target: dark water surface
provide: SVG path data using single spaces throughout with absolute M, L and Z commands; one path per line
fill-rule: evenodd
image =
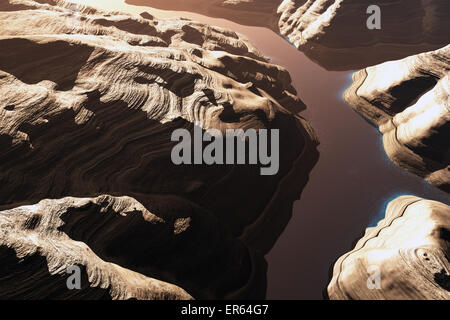
M 261 51 L 271 57 L 273 62 L 286 67 L 292 76 L 294 86 L 298 91 L 298 95 L 309 108 L 301 114 L 311 122 L 319 137 L 321 143 L 319 147 L 320 157 L 300 198 L 295 204 L 292 219 L 272 250 L 267 256 L 268 266 L 268 288 L 267 297 L 275 299 L 322 299 L 322 290 L 327 287 L 329 271 L 337 258 L 352 248 L 353 241 L 360 237 L 366 227 L 375 225 L 384 215 L 385 208 L 388 202 L 403 194 L 410 194 L 449 203 L 449 195 L 431 186 L 420 178 L 407 172 L 393 164 L 385 154 L 382 143 L 382 138 L 378 131 L 350 108 L 341 98 L 342 93 L 351 83 L 351 72 L 331 72 L 320 67 L 272 31 L 262 28 L 253 28 L 251 33 L 242 31 Z
M 267 299 L 322 299 L 324 290 L 328 284 L 330 269 L 338 257 L 351 249 L 354 241 L 360 237 L 367 226 L 376 224 L 383 216 L 386 204 L 398 196 L 408 194 L 449 203 L 450 197 L 445 193 L 429 185 L 420 178 L 413 175 L 394 165 L 387 157 L 383 149 L 381 136 L 376 129 L 364 120 L 342 101 L 341 94 L 351 83 L 351 72 L 330 72 L 317 65 L 279 36 L 269 29 L 245 26 L 221 19 L 212 18 L 193 13 L 164 11 L 127 5 L 117 1 L 109 1 L 101 7 L 113 10 L 136 12 L 148 11 L 157 17 L 185 17 L 205 23 L 228 28 L 247 36 L 260 51 L 271 58 L 272 62 L 286 67 L 292 77 L 294 87 L 298 90 L 298 94 L 308 109 L 300 114 L 310 121 L 317 133 L 321 143 L 319 147 L 320 159 L 310 175 L 310 179 L 299 200 L 295 203 L 293 215 L 288 225 L 267 257 L 268 265 L 268 282 Z M 133 0 L 132 3 L 145 4 L 145 0 Z M 103 2 L 99 0 L 91 4 Z

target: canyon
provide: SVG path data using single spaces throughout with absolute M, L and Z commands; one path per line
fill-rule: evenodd
M 65 1 L 0 0 L 0 253 L 7 266 L 0 274 L 0 296 L 4 299 L 260 299 L 266 297 L 267 287 L 280 265 L 278 295 L 292 294 L 288 286 L 303 285 L 294 292 L 315 298 L 328 280 L 326 273 L 334 256 L 347 251 L 352 239 L 361 238 L 350 252 L 343 254 L 336 262 L 324 297 L 332 299 L 449 299 L 448 241 L 450 208 L 448 204 L 449 166 L 449 66 L 448 25 L 449 3 L 432 1 L 385 1 L 382 6 L 384 32 L 365 28 L 367 1 L 209 1 L 191 0 L 183 2 L 148 0 L 127 2 L 165 9 L 191 11 L 273 30 L 291 51 L 301 50 L 313 63 L 297 60 L 298 67 L 281 67 L 266 46 L 262 52 L 250 40 L 240 33 L 183 18 L 156 19 L 151 9 L 131 8 L 140 14 L 104 10 Z M 194 133 L 197 122 L 205 133 L 212 129 L 225 135 L 228 130 L 280 130 L 280 160 L 278 174 L 262 177 L 257 166 L 216 165 L 174 166 L 170 156 L 175 144 L 170 135 L 179 129 Z M 83 269 L 82 291 L 67 291 L 65 285 L 66 269 L 75 264 Z M 381 289 L 373 290 L 366 284 L 374 265 L 381 271 Z M 372 158 L 380 132 L 383 136 L 381 145 L 394 166 L 383 158 L 378 164 Z M 342 87 L 348 87 L 342 98 L 357 114 L 342 109 L 343 103 L 328 99 Z M 397 193 L 380 215 L 375 216 L 381 196 Z M 321 70 L 357 70 L 348 86 L 341 82 L 347 73 L 325 73 Z M 374 221 L 378 222 L 361 237 L 359 232 Z M 398 197 L 399 185 L 410 195 Z M 324 115 L 317 116 L 319 104 L 324 106 Z
M 448 44 L 448 36 L 446 30 L 450 30 L 450 3 L 446 1 L 388 0 L 378 4 L 382 14 L 382 30 L 371 30 L 367 28 L 366 21 L 369 17 L 366 9 L 375 3 L 370 0 L 265 0 L 216 0 L 212 1 L 202 0 L 173 1 L 159 0 L 127 0 L 126 2 L 135 5 L 147 6 L 168 10 L 192 11 L 208 16 L 227 19 L 244 25 L 259 26 L 268 28 L 284 38 L 314 61 L 329 70 L 354 70 L 386 61 L 398 59 L 425 51 L 435 50 Z
M 75 261 L 85 267 L 92 286 L 105 289 L 107 298 L 187 297 L 188 293 L 196 298 L 262 298 L 265 294 L 265 253 L 271 248 L 289 220 L 293 202 L 299 195 L 318 156 L 316 148 L 318 141 L 308 121 L 289 111 L 305 108 L 293 89 L 288 71 L 269 62 L 248 40 L 231 31 L 180 19 L 158 20 L 148 15 L 108 14 L 89 7 L 79 6 L 75 16 L 73 4 L 64 1 L 45 3 L 30 1 L 2 1 L 0 8 L 0 93 L 2 97 L 0 112 L 0 202 L 1 216 L 8 220 L 12 209 L 43 202 L 44 209 L 28 213 L 40 215 L 48 224 L 45 230 L 62 224 L 51 212 L 63 210 L 60 203 L 73 202 L 66 197 L 89 199 L 68 207 L 67 211 L 84 211 L 84 201 L 96 202 L 99 196 L 107 196 L 107 207 L 114 206 L 116 197 L 128 196 L 142 217 L 146 211 L 181 228 L 194 228 L 185 238 L 175 229 L 165 237 L 162 227 L 147 228 L 137 213 L 135 228 L 144 228 L 139 240 L 156 250 L 153 258 L 141 251 L 143 260 L 139 262 L 137 256 L 115 256 L 114 246 L 129 247 L 137 241 L 137 232 L 119 233 L 115 241 L 107 231 L 90 243 L 88 228 L 109 230 L 108 221 L 86 222 L 80 231 L 70 234 L 66 231 L 52 239 L 55 230 L 48 230 L 49 236 L 39 233 L 40 241 L 22 242 L 19 229 L 15 238 L 8 233 L 1 243 L 4 253 L 13 264 L 7 278 L 22 270 L 13 268 L 22 254 L 32 259 L 62 260 L 67 253 L 46 249 L 51 243 L 81 241 L 97 254 L 67 248 Z M 224 132 L 229 129 L 279 129 L 281 158 L 279 174 L 263 178 L 255 166 L 176 166 L 169 160 L 172 148 L 171 133 L 180 127 L 193 132 L 194 123 L 200 123 L 202 130 L 215 129 Z M 90 270 L 103 264 L 103 255 L 144 282 L 154 282 L 155 293 L 135 291 L 114 274 L 116 268 L 107 264 L 99 277 L 92 275 Z M 27 284 L 27 298 L 43 297 L 41 286 L 62 272 L 59 264 L 40 282 Z M 47 294 L 55 299 L 65 297 L 61 289 Z M 41 263 L 33 271 L 40 275 L 46 267 Z M 122 217 L 126 212 L 113 210 L 111 217 Z M 117 223 L 127 225 L 128 219 L 119 219 L 112 224 L 120 229 Z M 78 233 L 87 234 L 88 238 L 77 238 Z M 35 238 L 31 230 L 24 238 Z M 164 282 L 181 286 L 185 292 Z M 204 251 L 217 256 L 198 255 Z M 153 234 L 160 244 L 149 238 Z M 158 267 L 149 265 L 156 259 Z M 203 249 L 199 247 L 200 242 L 208 246 Z M 104 242 L 104 248 L 94 247 Z M 88 285 L 86 299 L 90 296 Z

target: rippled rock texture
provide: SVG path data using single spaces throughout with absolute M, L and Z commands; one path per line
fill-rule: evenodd
M 310 58 L 329 70 L 345 70 L 358 69 L 390 60 L 399 59 L 414 54 L 437 49 L 449 43 L 449 38 L 446 30 L 450 29 L 450 2 L 437 0 L 389 0 L 376 2 L 369 0 L 327 0 L 307 1 L 285 0 L 277 10 L 281 15 L 279 25 L 281 33 L 292 43 Z M 367 14 L 368 7 L 374 4 L 379 5 L 381 12 L 381 29 L 370 30 L 367 26 L 367 20 L 371 14 Z
M 127 0 L 129 4 L 144 5 L 162 9 L 192 11 L 210 16 L 223 18 L 247 25 L 268 27 L 285 38 L 310 58 L 329 70 L 353 70 L 380 63 L 389 60 L 399 59 L 411 55 L 440 48 L 449 42 L 448 31 L 450 27 L 450 2 L 438 0 L 387 0 L 376 3 L 371 0 L 235 0 L 217 0 L 213 1 L 199 0 L 176 1 L 154 0 Z M 381 30 L 371 30 L 366 27 L 369 16 L 366 9 L 375 3 L 381 8 Z
M 39 213 L 49 234 L 38 233 L 45 250 L 32 241 L 37 231 L 28 231 L 18 225 L 2 244 L 1 249 L 11 263 L 7 268 L 26 268 L 28 260 L 40 279 L 60 278 L 65 262 L 49 263 L 47 275 L 42 261 L 60 259 L 65 255 L 85 268 L 87 275 L 108 292 L 86 292 L 87 297 L 108 296 L 114 298 L 189 297 L 181 289 L 150 279 L 154 278 L 179 286 L 195 298 L 264 298 L 266 265 L 263 256 L 271 248 L 289 220 L 293 202 L 298 198 L 318 157 L 314 133 L 306 121 L 296 114 L 305 107 L 297 96 L 287 70 L 272 64 L 245 39 L 234 32 L 184 20 L 158 20 L 147 14 L 136 16 L 119 13 L 107 13 L 61 1 L 0 1 L 0 205 L 3 219 L 27 220 Z M 170 138 L 176 128 L 192 129 L 196 121 L 205 130 L 280 128 L 280 170 L 276 176 L 261 176 L 259 165 L 173 165 L 170 156 L 174 144 Z M 160 292 L 136 291 L 116 272 L 133 274 L 138 284 L 152 283 L 151 287 L 161 287 Z M 135 212 L 110 209 L 118 203 L 129 203 L 140 208 Z M 67 253 L 55 252 L 50 248 L 51 239 L 69 249 Z M 87 222 L 80 226 L 74 222 L 76 215 L 63 213 L 75 210 Z M 41 202 L 36 209 L 13 209 L 14 216 L 9 215 L 11 209 Z M 48 290 L 53 298 L 68 297 L 66 292 Z M 42 290 L 27 292 L 27 298 L 42 298 Z M 69 228 L 57 229 L 67 216 Z M 148 211 L 159 219 L 144 221 Z M 22 253 L 27 256 L 22 265 L 16 266 Z M 11 287 L 9 283 L 1 281 L 0 290 Z M 78 244 L 86 252 L 71 251 Z M 74 197 L 81 199 L 44 200 Z M 105 270 L 91 271 L 103 265 Z M 22 240 L 21 233 L 31 238 Z M 176 232 L 186 227 L 188 232 Z
M 383 142 L 386 153 L 393 162 L 409 171 L 422 177 L 431 184 L 445 191 L 450 192 L 450 99 L 449 91 L 450 59 L 450 44 L 442 49 L 413 56 L 401 60 L 388 62 L 364 69 L 354 74 L 352 86 L 344 92 L 344 100 L 366 119 L 378 127 L 383 136 Z
M 365 234 L 357 243 L 352 251 L 339 258 L 334 267 L 333 277 L 328 287 L 328 294 L 331 299 L 415 299 L 446 300 L 450 299 L 450 207 L 442 203 L 411 196 L 403 196 L 394 200 L 388 205 L 385 218 L 379 222 L 376 227 L 367 229 Z M 379 274 L 381 281 L 377 289 L 375 277 Z
M 187 231 L 189 225 L 177 221 L 172 225 L 150 213 L 134 199 L 126 197 L 118 198 L 102 196 L 94 199 L 65 198 L 60 200 L 44 200 L 35 205 L 21 207 L 0 212 L 0 256 L 3 264 L 0 274 L 0 298 L 5 299 L 69 299 L 192 299 L 189 295 L 179 287 L 153 279 L 144 275 L 154 273 L 147 260 L 151 260 L 156 266 L 158 260 L 162 258 L 155 250 L 158 244 L 166 244 L 177 235 Z M 83 269 L 81 289 L 68 290 L 66 282 L 69 276 L 66 271 L 73 266 L 77 266 Z M 122 267 L 127 261 L 137 261 L 133 264 L 145 264 L 140 273 Z M 125 243 L 128 250 L 122 250 Z

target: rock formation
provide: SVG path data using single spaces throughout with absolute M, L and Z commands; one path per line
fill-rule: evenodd
M 314 133 L 306 121 L 296 114 L 305 107 L 297 96 L 288 73 L 284 68 L 272 64 L 245 39 L 234 32 L 181 19 L 158 20 L 147 14 L 141 16 L 102 12 L 89 7 L 77 6 L 61 1 L 0 0 L 0 206 L 2 223 L 18 222 L 8 227 L 11 232 L 2 236 L 0 247 L 12 274 L 33 266 L 26 275 L 39 278 L 47 286 L 49 279 L 56 279 L 58 288 L 65 284 L 61 277 L 68 263 L 76 263 L 85 268 L 91 287 L 105 290 L 86 289 L 87 297 L 139 298 L 263 298 L 265 293 L 265 262 L 263 256 L 272 246 L 290 218 L 293 201 L 298 198 L 318 157 Z M 258 165 L 207 165 L 177 166 L 171 163 L 171 133 L 178 128 L 192 129 L 196 121 L 205 129 L 280 128 L 280 170 L 276 176 L 261 176 Z M 7 281 L 1 280 L 0 287 L 4 298 L 14 296 Z M 53 298 L 71 297 L 69 293 L 56 289 L 47 293 Z M 44 221 L 35 228 L 21 227 L 20 221 Z M 27 292 L 27 298 L 43 298 L 41 289 Z M 129 273 L 137 288 L 150 287 L 145 290 L 132 289 L 124 273 Z M 52 245 L 67 248 L 67 252 L 53 251 Z M 78 226 L 76 219 L 81 216 L 86 223 Z M 24 288 L 31 288 L 24 279 Z
M 185 291 L 173 285 L 159 281 L 122 267 L 112 262 L 133 261 L 127 256 L 135 255 L 133 259 L 138 260 L 149 259 L 158 260 L 161 256 L 152 257 L 151 248 L 156 249 L 153 240 L 167 242 L 169 238 L 155 237 L 157 232 L 166 229 L 165 235 L 173 237 L 187 230 L 181 222 L 171 226 L 149 212 L 135 200 L 127 197 L 117 198 L 102 196 L 94 199 L 65 198 L 60 200 L 44 200 L 35 205 L 16 208 L 0 212 L 0 253 L 3 265 L 0 274 L 0 298 L 5 299 L 67 298 L 78 299 L 192 299 Z M 68 290 L 66 282 L 68 278 L 67 270 L 74 265 L 84 269 L 82 289 Z M 127 250 L 117 250 L 126 242 Z
M 383 136 L 383 141 L 385 150 L 390 159 L 398 165 L 424 178 L 431 184 L 440 188 L 450 193 L 450 101 L 449 94 L 450 44 L 442 49 L 413 56 L 401 60 L 388 62 L 361 70 L 354 74 L 352 86 L 344 92 L 344 100 L 366 119 L 378 127 Z
M 392 300 L 411 299 L 450 300 L 450 294 L 450 207 L 442 203 L 411 196 L 403 196 L 394 200 L 388 205 L 385 218 L 379 222 L 376 227 L 367 229 L 365 234 L 357 243 L 352 251 L 339 258 L 334 267 L 332 279 L 328 287 L 328 294 L 331 299 L 387 299 Z
M 444 30 L 450 29 L 450 2 L 446 1 L 432 0 L 423 1 L 417 0 L 388 0 L 376 2 L 369 0 L 327 0 L 307 1 L 285 0 L 278 9 L 280 16 L 279 26 L 281 34 L 310 58 L 329 70 L 353 70 L 391 60 L 403 58 L 410 55 L 437 49 L 449 43 L 448 33 Z M 379 5 L 381 12 L 381 29 L 370 30 L 367 26 L 367 21 L 370 16 L 367 12 L 368 7 L 374 4 Z
M 358 69 L 389 60 L 398 59 L 425 51 L 434 50 L 447 44 L 449 40 L 447 32 L 450 28 L 450 2 L 435 0 L 386 0 L 376 4 L 381 8 L 381 30 L 368 30 L 367 25 L 368 17 L 367 8 L 375 3 L 370 0 L 235 0 L 217 0 L 213 1 L 199 0 L 176 1 L 156 0 L 127 0 L 129 4 L 144 5 L 161 9 L 191 11 L 210 16 L 223 18 L 247 25 L 267 27 L 285 38 L 310 58 L 329 70 L 341 70 Z

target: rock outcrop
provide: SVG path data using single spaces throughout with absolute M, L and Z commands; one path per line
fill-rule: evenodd
M 46 222 L 41 226 L 49 232 L 28 231 L 10 226 L 11 231 L 0 245 L 2 252 L 12 264 L 8 266 L 13 274 L 25 268 L 28 260 L 44 284 L 55 278 L 61 288 L 61 274 L 68 263 L 77 263 L 85 269 L 93 287 L 105 289 L 103 293 L 86 291 L 87 296 L 121 298 L 188 298 L 187 291 L 193 298 L 262 298 L 265 294 L 265 262 L 263 256 L 272 246 L 290 218 L 293 203 L 299 196 L 317 159 L 317 141 L 311 128 L 297 113 L 305 107 L 297 96 L 288 73 L 284 68 L 272 64 L 243 37 L 231 31 L 185 20 L 158 20 L 147 14 L 141 16 L 105 12 L 60 1 L 0 0 L 0 208 L 3 219 L 32 219 L 37 209 Z M 172 132 L 180 127 L 193 131 L 194 123 L 199 123 L 202 129 L 280 129 L 280 169 L 276 176 L 261 176 L 258 165 L 198 165 L 176 166 L 171 162 Z M 55 229 L 64 216 L 77 217 L 62 212 L 80 211 L 87 225 Z M 120 208 L 105 216 L 101 204 L 112 208 L 118 203 L 140 207 L 132 216 Z M 137 292 L 126 283 L 124 273 L 131 274 L 139 289 L 147 282 L 150 289 Z M 158 217 L 156 225 L 144 221 L 147 211 Z M 70 293 L 48 290 L 53 298 L 70 297 Z M 27 298 L 43 298 L 41 289 L 27 292 Z M 51 244 L 62 245 L 69 253 L 52 251 Z M 0 291 L 10 287 L 11 283 L 1 280 Z M 53 262 L 66 256 L 70 256 L 67 262 Z M 189 229 L 180 236 L 175 230 Z M 95 209 L 85 210 L 84 203 Z M 134 230 L 127 225 L 132 219 Z M 35 210 L 23 206 L 39 206 Z M 84 252 L 75 250 L 79 244 Z
M 380 63 L 385 61 L 398 59 L 423 52 L 437 49 L 449 43 L 449 36 L 445 30 L 450 29 L 450 2 L 435 0 L 424 1 L 416 0 L 388 0 L 376 2 L 369 0 L 327 0 L 307 1 L 285 0 L 278 9 L 280 16 L 279 28 L 282 35 L 310 58 L 329 70 L 353 70 Z M 371 15 L 367 13 L 369 6 L 375 4 L 380 8 L 381 16 L 381 29 L 368 29 L 367 21 Z
M 334 267 L 333 277 L 328 287 L 328 294 L 331 299 L 383 299 L 394 300 L 411 299 L 450 300 L 450 207 L 442 203 L 411 196 L 403 196 L 394 200 L 388 205 L 385 218 L 379 222 L 376 227 L 367 229 L 365 234 L 357 243 L 352 251 L 339 258 Z
M 449 1 L 430 0 L 426 1 L 414 0 L 387 0 L 377 3 L 370 0 L 249 0 L 217 0 L 213 1 L 199 0 L 176 1 L 154 0 L 127 0 L 129 4 L 141 5 L 170 10 L 194 11 L 204 15 L 223 18 L 247 25 L 267 27 L 285 38 L 310 58 L 329 70 L 353 70 L 391 60 L 398 59 L 421 52 L 433 50 L 448 44 L 449 38 L 446 30 L 450 30 L 450 5 Z M 381 30 L 371 30 L 366 26 L 369 15 L 366 9 L 375 3 L 381 8 Z
M 450 102 L 449 90 L 450 60 L 450 44 L 442 49 L 413 56 L 401 60 L 388 62 L 361 70 L 354 74 L 352 86 L 344 92 L 344 100 L 366 119 L 378 127 L 383 136 L 384 147 L 387 154 L 393 162 L 411 172 L 424 178 L 431 184 L 445 191 L 450 192 Z
M 173 236 L 187 231 L 181 222 L 171 226 L 149 212 L 135 200 L 127 197 L 117 198 L 102 196 L 94 199 L 85 199 L 67 198 L 59 200 L 44 200 L 35 205 L 21 207 L 0 212 L 0 254 L 3 264 L 0 274 L 0 299 L 69 299 L 192 299 L 185 291 L 173 285 L 159 281 L 122 267 L 112 261 L 116 262 L 150 259 L 156 261 L 162 257 L 158 255 L 153 257 L 151 248 L 155 249 L 157 243 L 151 240 L 167 242 L 168 238 L 158 237 L 158 231 Z M 71 269 L 74 265 L 83 270 L 81 287 L 69 290 L 67 284 Z M 117 250 L 126 243 L 126 250 Z

